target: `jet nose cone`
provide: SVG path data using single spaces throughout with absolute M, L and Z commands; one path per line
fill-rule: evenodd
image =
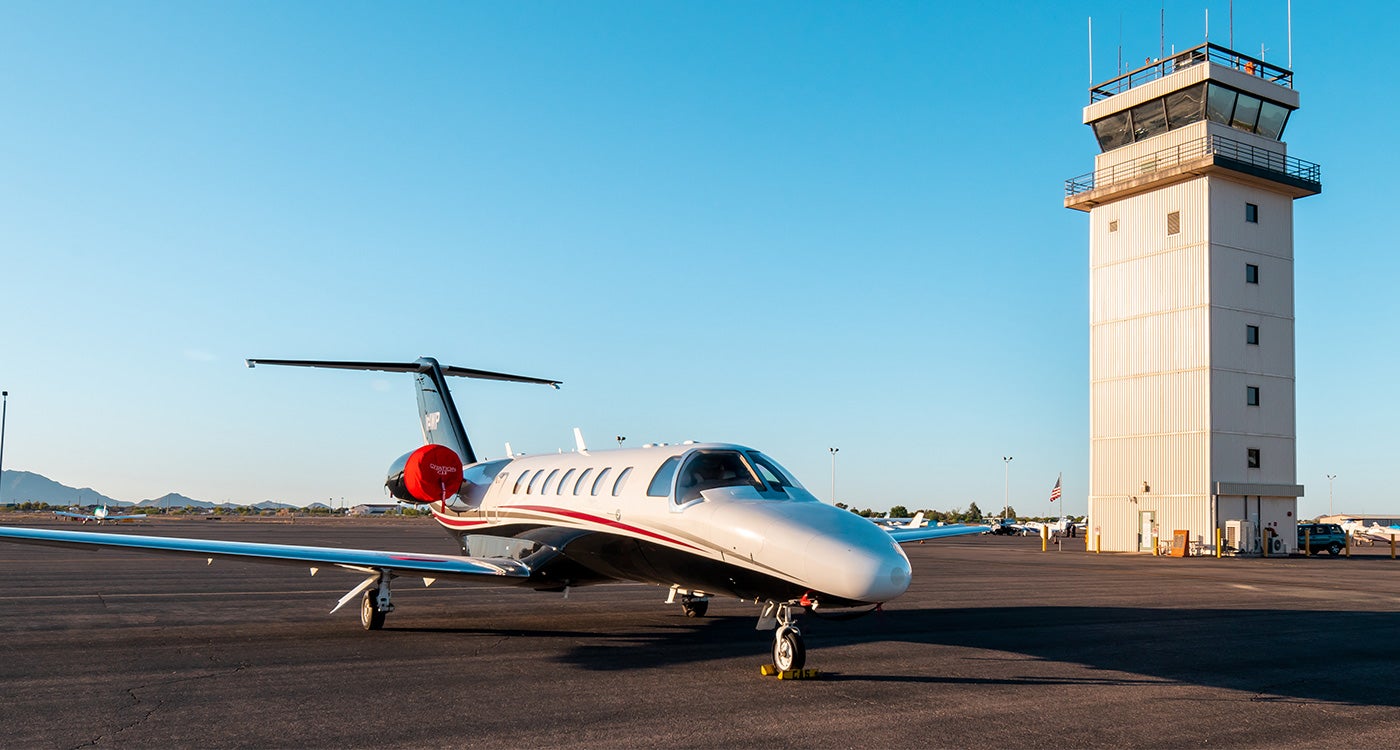
M 812 541 L 809 573 L 812 580 L 820 586 L 823 592 L 856 602 L 884 602 L 895 598 L 907 591 L 911 578 L 911 568 L 907 557 L 886 532 L 861 519 L 851 519 L 859 521 L 862 526 L 848 529 L 840 537 L 820 536 Z

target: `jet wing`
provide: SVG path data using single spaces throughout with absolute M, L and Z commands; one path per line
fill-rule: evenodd
M 67 547 L 130 549 L 137 551 L 178 554 L 207 558 L 224 558 L 307 567 L 336 566 L 357 570 L 388 570 L 396 573 L 434 578 L 447 577 L 477 579 L 484 576 L 511 579 L 529 578 L 530 567 L 518 560 L 445 555 L 198 539 L 11 527 L 0 527 L 0 541 Z
M 985 525 L 956 525 L 933 526 L 918 528 L 898 528 L 890 530 L 890 535 L 896 542 L 901 543 L 920 541 L 962 535 L 979 534 L 991 528 Z
M 97 520 L 96 516 L 91 514 L 77 513 L 66 511 L 53 511 L 53 515 L 63 517 L 76 518 L 86 520 Z

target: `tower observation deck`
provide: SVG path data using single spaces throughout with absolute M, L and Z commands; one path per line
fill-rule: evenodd
M 1296 505 L 1304 489 L 1296 484 L 1296 458 L 1292 204 L 1295 199 L 1322 192 L 1320 166 L 1288 155 L 1282 136 L 1299 104 L 1291 71 L 1217 45 L 1203 44 L 1092 87 L 1082 116 L 1100 146 L 1092 172 L 1065 181 L 1064 206 L 1090 214 L 1090 459 L 1089 534 L 1099 535 L 1104 551 L 1148 550 L 1177 530 L 1188 530 L 1193 546 L 1214 551 L 1217 530 L 1231 550 L 1285 552 L 1295 545 Z
M 1228 170 L 1242 178 L 1271 182 L 1296 198 L 1321 192 L 1319 165 L 1289 156 L 1281 139 L 1291 113 L 1298 108 L 1298 96 L 1292 87 L 1293 72 L 1213 44 L 1204 44 L 1090 88 L 1090 105 L 1084 109 L 1084 122 L 1092 127 L 1101 151 L 1094 171 L 1065 181 L 1065 207 L 1086 211 L 1103 201 L 1215 171 Z

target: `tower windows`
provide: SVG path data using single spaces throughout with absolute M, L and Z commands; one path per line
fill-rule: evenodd
M 1245 219 L 1247 223 L 1258 223 L 1258 207 L 1256 204 L 1246 203 L 1245 210 Z
M 1167 216 L 1167 235 L 1173 235 L 1180 233 L 1180 211 L 1169 212 Z
M 1246 325 L 1246 343 L 1250 345 L 1259 345 L 1259 327 L 1254 325 Z
M 1259 469 L 1261 464 L 1260 455 L 1260 449 L 1256 448 L 1247 448 L 1247 468 L 1254 469 Z
M 1255 264 L 1246 264 L 1245 279 L 1248 284 L 1259 284 L 1259 266 Z
M 1247 406 L 1260 406 L 1260 388 L 1257 386 L 1247 386 L 1246 392 L 1247 394 Z

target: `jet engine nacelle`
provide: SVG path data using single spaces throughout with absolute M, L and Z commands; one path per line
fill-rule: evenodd
M 451 449 L 443 445 L 429 444 L 399 458 L 391 464 L 385 486 L 393 497 L 401 501 L 411 503 L 434 503 L 444 501 L 458 493 L 463 482 L 461 458 Z

